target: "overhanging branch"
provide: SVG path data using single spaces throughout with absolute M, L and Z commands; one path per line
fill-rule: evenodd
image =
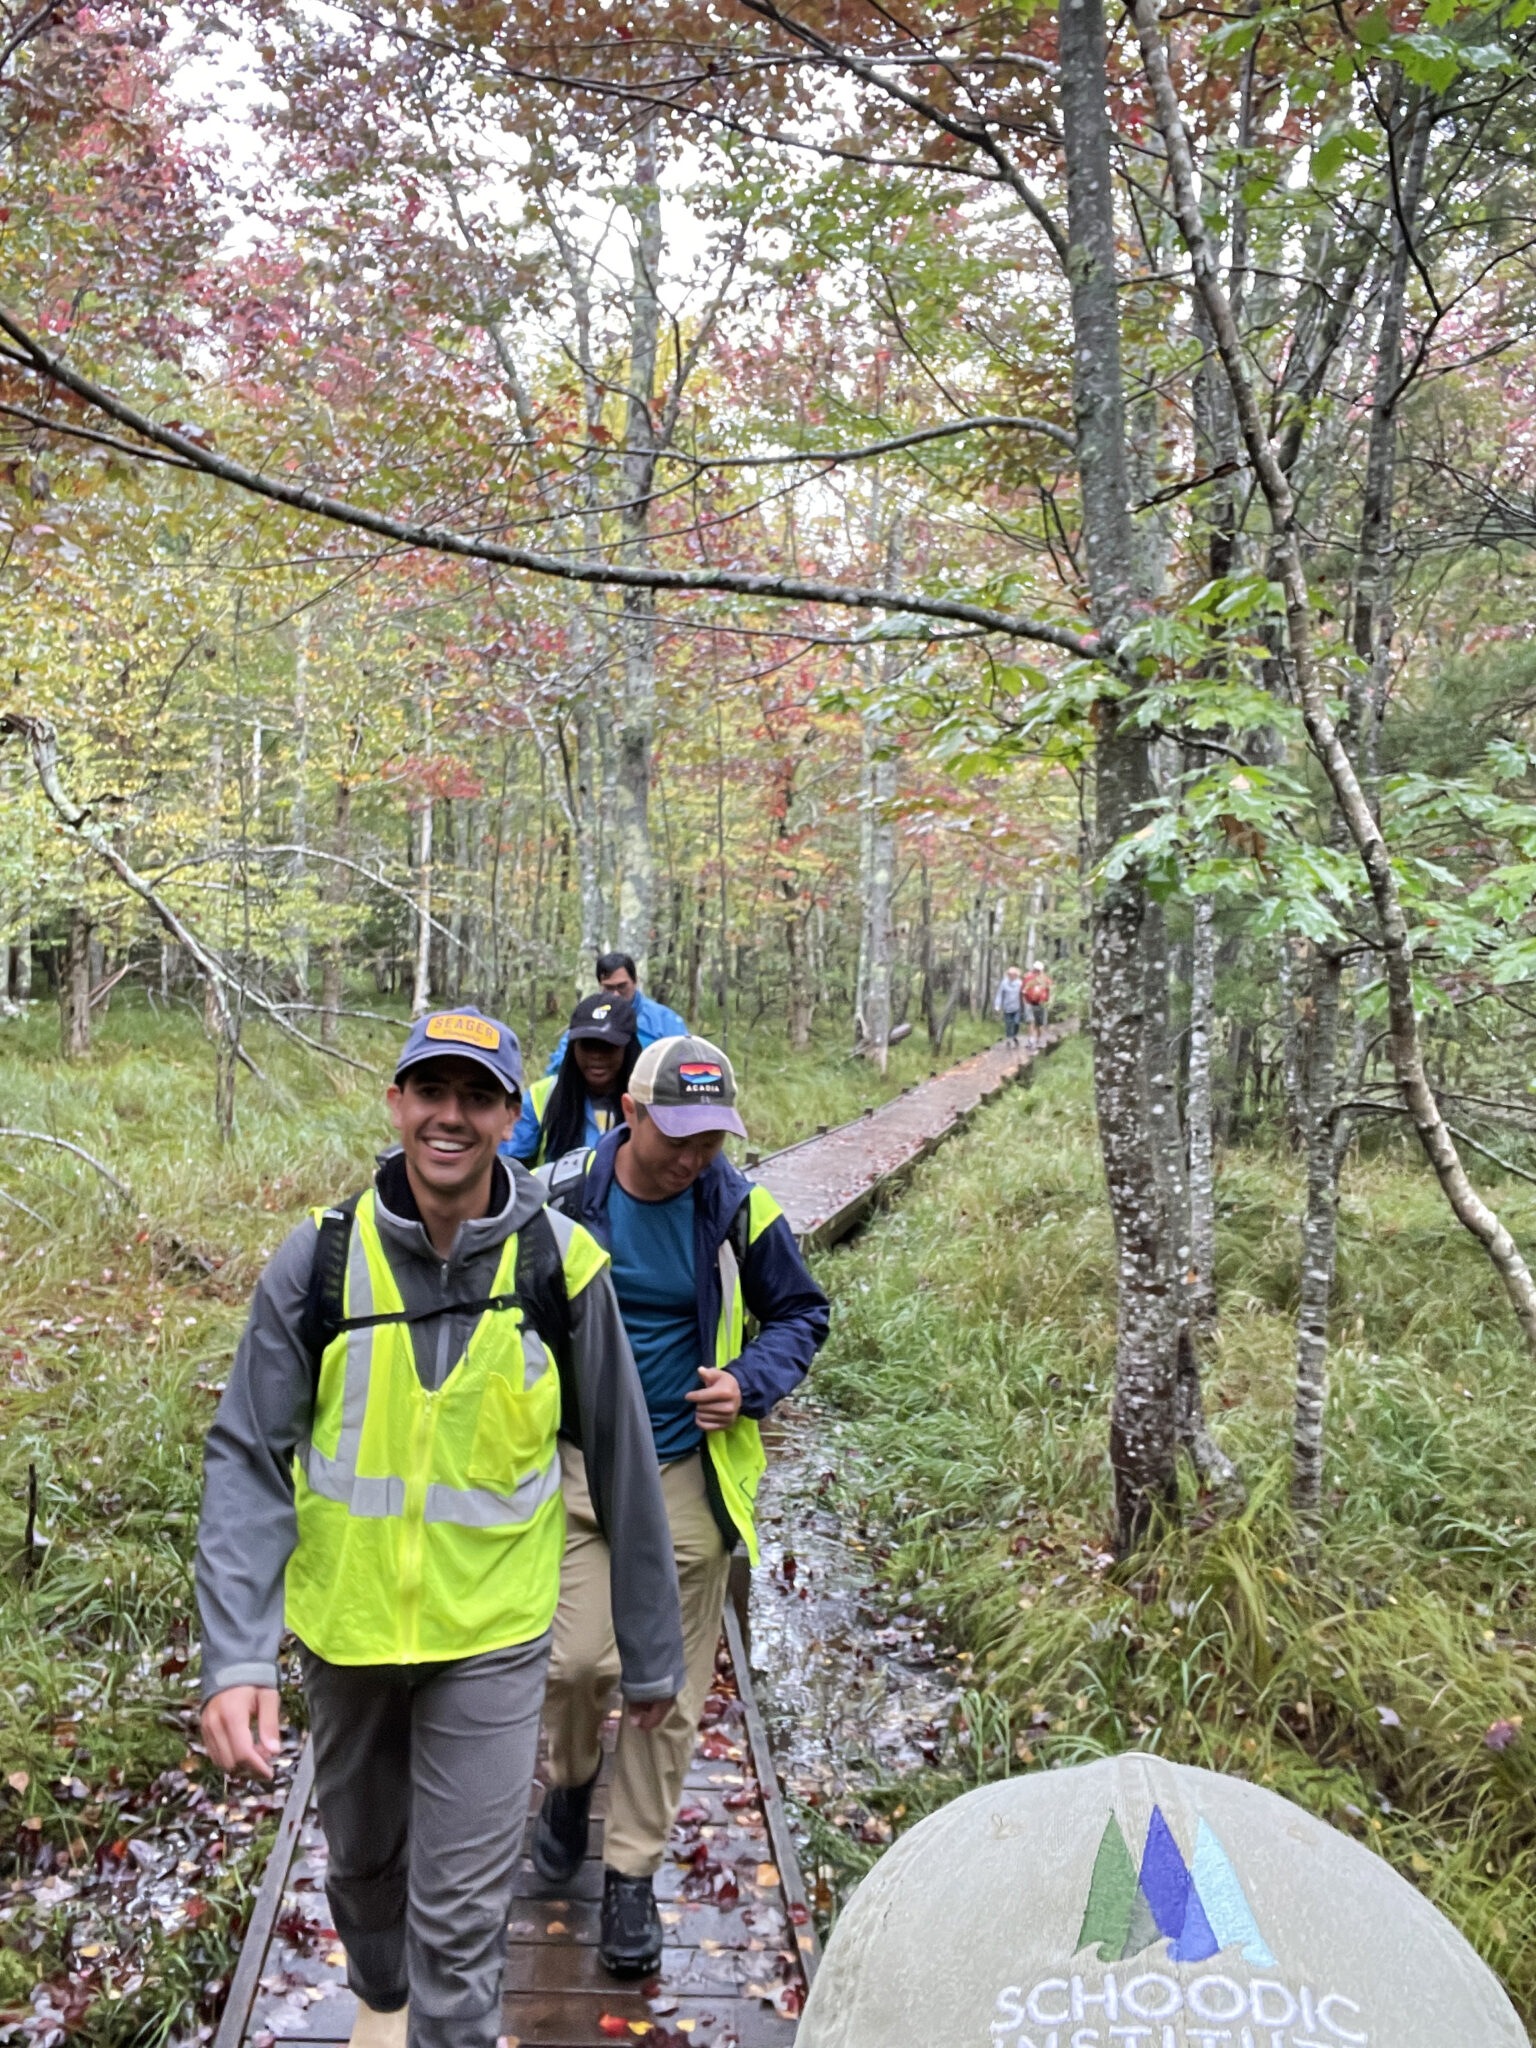
M 269 501 L 413 548 L 587 585 L 694 593 L 713 593 L 905 615 L 971 625 L 993 633 L 1055 647 L 1082 659 L 1100 659 L 1111 651 L 1099 635 L 1081 633 L 1047 620 L 1009 614 L 967 601 L 796 577 L 713 568 L 683 570 L 650 564 L 596 562 L 514 548 L 442 527 L 401 520 L 254 470 L 159 423 L 71 367 L 32 337 L 11 314 L 0 308 L 0 326 L 37 376 L 65 389 L 157 448 L 169 450 L 192 468 Z

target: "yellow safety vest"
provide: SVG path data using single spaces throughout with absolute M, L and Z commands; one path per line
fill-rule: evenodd
M 703 1447 L 729 1518 L 743 1540 L 753 1566 L 760 1560 L 755 1522 L 755 1498 L 767 1463 L 758 1422 L 740 1415 L 725 1431 L 704 1432 Z M 721 1310 L 716 1332 L 715 1365 L 722 1370 L 742 1354 L 745 1343 L 745 1320 L 738 1262 L 728 1234 L 718 1253 L 722 1293 Z M 755 1184 L 748 1197 L 746 1242 L 749 1247 L 783 1211 L 766 1188 Z
M 562 1405 L 558 1367 L 519 1309 L 482 1313 L 463 1355 L 438 1391 L 428 1393 L 417 1374 L 409 1324 L 389 1323 L 340 1332 L 323 1352 L 311 1434 L 294 1459 L 298 1539 L 286 1571 L 286 1618 L 292 1631 L 319 1656 L 340 1665 L 403 1664 L 459 1658 L 534 1639 L 550 1626 L 557 1602 L 564 1529 L 556 1435 Z M 402 1312 L 403 1301 L 380 1240 L 371 1189 L 357 1201 L 343 1298 L 346 1318 Z M 584 1228 L 556 1215 L 567 1295 L 573 1300 L 609 1261 Z M 515 1280 L 517 1237 L 505 1241 L 491 1294 L 511 1293 Z

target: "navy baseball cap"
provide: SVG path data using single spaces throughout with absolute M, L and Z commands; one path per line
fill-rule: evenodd
M 524 1076 L 518 1035 L 507 1025 L 485 1015 L 473 1006 L 431 1014 L 414 1022 L 394 1071 L 397 1084 L 406 1072 L 429 1061 L 450 1057 L 468 1059 L 494 1076 L 508 1093 L 523 1094 Z
M 600 991 L 583 999 L 572 1012 L 567 1037 L 572 1041 L 600 1042 L 618 1046 L 626 1046 L 636 1033 L 636 1014 L 632 1003 L 607 991 Z

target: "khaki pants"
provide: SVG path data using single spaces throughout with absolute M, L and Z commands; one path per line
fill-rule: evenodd
M 700 1451 L 660 1470 L 678 1571 L 686 1667 L 685 1690 L 660 1727 L 645 1734 L 621 1721 L 605 1834 L 604 1862 L 626 1876 L 650 1876 L 662 1862 L 696 1740 L 698 1720 L 713 1674 L 730 1561 L 708 1502 Z M 567 1532 L 544 1713 L 552 1785 L 583 1785 L 595 1775 L 601 1759 L 600 1734 L 620 1673 L 611 1619 L 608 1547 L 593 1516 L 582 1454 L 564 1441 L 560 1444 Z

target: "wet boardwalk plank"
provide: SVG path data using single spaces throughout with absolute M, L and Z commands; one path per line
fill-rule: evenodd
M 521 1861 L 509 1925 L 504 2020 L 507 2041 L 525 2048 L 589 2048 L 618 2039 L 678 2048 L 789 2048 L 817 1950 L 771 1764 L 758 1773 L 765 1739 L 747 1678 L 744 1700 L 737 1676 L 744 1659 L 734 1612 L 728 1619 L 677 1826 L 656 1884 L 666 1941 L 659 1976 L 639 1984 L 613 1979 L 596 1957 L 608 1760 L 595 1795 L 587 1857 L 570 1886 L 555 1890 L 539 1880 L 526 1853 Z M 286 1819 L 215 2048 L 276 2048 L 282 2043 L 347 2041 L 356 2011 L 324 1896 L 326 1849 L 302 1771 L 294 1781 L 305 1804 L 302 1820 Z
M 821 1133 L 763 1159 L 748 1171 L 774 1194 L 802 1245 L 809 1250 L 833 1244 L 854 1229 L 880 1195 L 964 1126 L 979 1107 L 1024 1075 L 1037 1056 L 1020 1046 L 1001 1043 L 963 1061 L 852 1122 Z M 1046 1034 L 1046 1050 L 1052 1049 L 1066 1033 L 1054 1025 Z

